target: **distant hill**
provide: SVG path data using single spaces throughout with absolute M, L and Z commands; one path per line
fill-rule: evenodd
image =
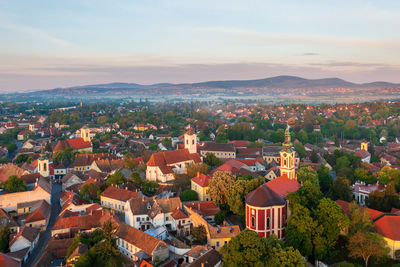
M 289 99 L 288 101 L 304 101 L 304 99 L 326 101 L 368 101 L 384 99 L 398 99 L 400 95 L 400 84 L 389 83 L 382 81 L 361 84 L 353 83 L 337 78 L 309 79 L 293 76 L 278 76 L 269 78 L 250 80 L 236 80 L 210 81 L 194 83 L 182 83 L 178 84 L 164 83 L 145 85 L 134 83 L 124 83 L 116 82 L 112 83 L 77 86 L 65 88 L 59 88 L 37 91 L 33 94 L 29 92 L 6 94 L 0 94 L 0 101 L 34 101 L 38 100 L 47 101 L 63 101 L 80 99 L 86 101 L 107 101 L 110 99 L 145 98 L 157 101 L 163 101 L 169 99 L 205 99 L 228 98 L 232 97 L 237 98 L 245 98 L 256 99 L 268 97 L 274 101 L 276 100 Z
M 378 81 L 376 82 L 359 84 L 353 83 L 337 78 L 309 79 L 293 76 L 277 76 L 269 78 L 252 80 L 235 80 L 213 81 L 194 83 L 185 83 L 179 84 L 163 83 L 148 85 L 143 85 L 135 83 L 117 83 L 100 84 L 51 89 L 46 91 L 46 93 L 65 93 L 73 91 L 86 91 L 94 93 L 108 91 L 111 89 L 115 93 L 119 90 L 133 91 L 136 89 L 155 88 L 176 89 L 205 88 L 235 89 L 236 88 L 271 88 L 286 89 L 319 88 L 387 88 L 400 86 L 400 84 L 396 84 Z

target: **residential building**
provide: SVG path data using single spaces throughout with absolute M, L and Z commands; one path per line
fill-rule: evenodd
M 211 198 L 209 194 L 209 184 L 210 176 L 200 173 L 197 176 L 192 178 L 191 181 L 191 190 L 197 191 L 196 192 L 200 201 L 207 201 L 211 200 Z
M 100 198 L 101 206 L 109 208 L 118 212 L 124 213 L 126 209 L 126 205 L 129 200 L 132 199 L 136 199 L 141 197 L 141 193 L 120 188 L 112 186 L 109 186 L 106 190 L 101 193 Z
M 236 158 L 236 151 L 234 145 L 230 143 L 220 143 L 208 142 L 204 142 L 199 148 L 200 156 L 205 157 L 207 153 L 211 153 L 215 155 L 216 157 L 224 159 L 232 159 Z
M 366 205 L 366 200 L 371 192 L 378 190 L 379 191 L 383 191 L 385 188 L 385 186 L 379 183 L 368 185 L 363 182 L 357 182 L 351 186 L 353 191 L 353 199 L 355 199 L 359 205 L 364 206 Z

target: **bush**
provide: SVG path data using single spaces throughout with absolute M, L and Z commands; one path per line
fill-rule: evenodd
M 223 224 L 224 221 L 226 217 L 226 211 L 220 211 L 215 215 L 215 219 L 214 220 L 217 225 L 219 225 Z
M 184 190 L 180 195 L 181 202 L 182 201 L 194 201 L 198 200 L 198 196 L 196 191 L 187 189 L 188 190 Z

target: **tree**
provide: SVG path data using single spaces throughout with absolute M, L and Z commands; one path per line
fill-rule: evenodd
M 171 148 L 172 146 L 172 142 L 171 138 L 165 138 L 162 140 L 162 144 L 167 148 Z
M 352 191 L 350 187 L 350 182 L 349 180 L 342 177 L 337 177 L 337 178 L 334 182 L 331 189 L 331 197 L 333 200 L 337 200 L 340 199 L 346 201 L 351 201 L 352 199 Z
M 116 229 L 110 219 L 104 223 L 102 228 L 104 236 L 104 239 L 95 246 L 96 258 L 96 262 L 95 266 L 106 263 L 105 266 L 122 266 L 124 261 L 116 245 L 116 239 L 114 236 Z
M 27 163 L 31 163 L 33 160 L 34 159 L 27 154 L 20 154 L 20 156 L 19 154 L 15 160 L 16 165 L 17 164 L 27 162 Z
M 126 168 L 131 169 L 132 171 L 136 169 L 137 166 L 138 168 L 139 163 L 133 156 L 131 153 L 128 153 L 124 155 L 124 162 L 123 167 Z
M 219 225 L 223 224 L 224 221 L 226 216 L 226 211 L 224 211 L 222 210 L 218 212 L 215 216 L 214 220 L 217 225 Z
M 305 181 L 309 181 L 315 186 L 319 188 L 319 181 L 317 172 L 315 172 L 313 168 L 307 165 L 303 165 L 296 173 L 297 174 L 297 178 L 300 183 L 304 183 Z
M 206 155 L 206 157 L 204 157 L 203 162 L 209 166 L 213 167 L 217 167 L 221 165 L 222 165 L 222 160 L 216 157 L 215 154 L 208 152 Z
M 318 234 L 322 229 L 316 223 L 312 218 L 308 209 L 301 205 L 296 203 L 291 202 L 291 207 L 292 215 L 287 219 L 286 236 L 286 244 L 295 248 L 299 250 L 301 254 L 307 257 L 311 256 L 313 253 L 313 235 Z
M 342 209 L 337 203 L 332 200 L 327 198 L 320 199 L 320 201 L 316 211 L 315 212 L 315 220 L 317 221 L 318 225 L 323 227 L 322 235 L 321 236 L 324 241 L 325 249 L 319 253 L 321 253 L 321 258 L 326 257 L 333 249 L 337 241 L 342 230 L 346 229 L 349 224 L 349 220 L 347 216 L 342 213 Z
M 1 182 L 1 187 L 8 190 L 10 193 L 17 192 L 25 191 L 26 189 L 26 183 L 15 175 L 11 175 L 7 180 L 2 183 Z
M 395 187 L 393 182 L 390 182 L 383 191 L 376 190 L 370 193 L 368 198 L 366 199 L 366 203 L 369 208 L 375 209 L 384 212 L 389 212 L 393 207 L 396 208 L 400 208 L 400 205 L 399 194 L 396 192 Z
M 112 185 L 118 185 L 126 182 L 126 180 L 122 173 L 120 172 L 115 172 L 115 173 L 107 177 L 106 184 L 107 186 Z
M 287 198 L 289 201 L 289 203 L 295 203 L 299 204 L 308 209 L 312 211 L 316 209 L 319 203 L 319 200 L 323 197 L 322 193 L 319 189 L 319 188 L 314 185 L 309 181 L 305 181 L 303 186 L 299 188 L 296 192 L 288 194 Z
M 0 228 L 0 252 L 2 252 L 4 253 L 8 251 L 9 247 L 9 238 L 11 233 L 9 228 L 7 226 L 3 226 L 1 227 Z
M 365 266 L 368 266 L 369 259 L 372 257 L 380 258 L 388 254 L 389 248 L 386 247 L 386 242 L 380 234 L 369 232 L 359 231 L 350 237 L 347 247 L 349 251 L 349 256 L 353 258 L 361 258 L 365 261 Z
M 370 232 L 374 230 L 374 228 L 368 209 L 361 209 L 355 201 L 352 201 L 349 206 L 348 210 L 349 216 L 349 223 L 348 234 L 351 236 L 360 231 L 366 232 Z
M 195 177 L 200 173 L 206 174 L 207 173 L 209 168 L 207 164 L 203 163 L 191 163 L 187 165 L 187 169 L 186 167 L 188 177 L 191 178 Z
M 13 154 L 18 148 L 16 144 L 12 143 L 11 143 L 7 145 L 7 149 L 9 154 Z
M 248 230 L 244 230 L 237 236 L 232 238 L 229 243 L 225 244 L 221 249 L 220 252 L 223 256 L 224 260 L 222 266 L 226 267 L 247 266 L 264 266 L 268 259 L 267 243 L 265 238 L 260 237 L 256 232 Z
M 277 247 L 273 247 L 271 250 L 267 264 L 268 267 L 293 267 L 291 266 L 301 267 L 306 266 L 305 261 L 304 261 L 300 252 L 292 247 L 283 248 L 280 244 L 277 244 Z
M 313 149 L 310 156 L 310 160 L 313 162 L 311 163 L 318 163 L 319 159 L 317 152 L 314 150 Z
M 235 181 L 233 185 L 231 185 L 228 191 L 228 196 L 227 203 L 229 206 L 231 211 L 236 214 L 242 216 L 246 215 L 245 214 L 245 209 L 244 204 L 245 196 L 252 191 L 264 183 L 265 179 L 264 177 L 258 177 L 260 178 L 256 178 L 249 180 L 241 180 L 239 179 Z
M 332 184 L 333 179 L 329 173 L 329 168 L 327 167 L 323 164 L 322 165 L 321 163 L 320 168 L 317 172 L 318 176 L 319 184 L 322 192 L 327 193 L 329 190 Z
M 98 198 L 100 187 L 95 183 L 89 183 L 91 184 L 86 184 L 80 189 L 79 194 L 84 197 L 88 197 L 93 200 L 99 199 Z
M 196 191 L 187 189 L 183 191 L 180 195 L 181 202 L 182 201 L 194 201 L 198 200 L 198 196 Z
M 192 234 L 196 241 L 202 244 L 205 244 L 207 241 L 207 233 L 205 227 L 202 225 L 200 225 L 196 227 L 193 227 L 192 232 Z
M 225 172 L 217 171 L 209 183 L 209 193 L 211 198 L 215 204 L 219 205 L 223 205 L 228 203 L 229 193 L 228 193 L 230 188 L 234 183 L 236 179 L 236 177 L 229 172 Z
M 69 163 L 73 161 L 74 157 L 73 149 L 72 148 L 68 148 L 62 151 L 58 151 L 53 154 L 52 159 L 53 157 L 53 162 L 57 164 L 60 164 L 65 162 Z
M 299 142 L 295 142 L 297 143 L 294 143 L 294 147 L 297 153 L 299 154 L 300 158 L 304 158 L 306 155 L 306 153 L 305 148 L 303 144 Z

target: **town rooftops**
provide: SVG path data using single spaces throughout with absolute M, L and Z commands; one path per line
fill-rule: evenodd
M 129 203 L 131 211 L 133 215 L 137 215 L 148 214 L 152 219 L 156 216 L 161 213 L 167 213 L 174 212 L 177 208 L 181 208 L 182 204 L 179 197 L 171 198 L 157 199 L 149 198 L 145 198 L 141 198 L 131 199 Z
M 195 267 L 212 266 L 216 266 L 222 261 L 222 257 L 220 253 L 213 249 L 210 249 L 210 250 L 195 260 L 195 261 L 188 265 L 188 266 Z
M 109 186 L 105 191 L 101 193 L 102 198 L 103 197 L 106 197 L 112 199 L 114 199 L 125 202 L 126 201 L 133 198 L 138 198 L 140 197 L 140 193 L 124 189 L 121 189 L 113 186 Z
M 205 141 L 201 147 L 200 145 L 200 151 L 211 151 L 228 152 L 235 152 L 235 148 L 233 144 L 225 143 L 206 142 Z
M 49 218 L 50 212 L 50 205 L 44 200 L 42 200 L 40 206 L 32 213 L 26 218 L 25 223 L 25 224 L 35 222 L 42 220 L 46 220 Z
M 33 242 L 39 234 L 40 230 L 38 229 L 26 226 L 24 226 L 18 233 L 10 242 L 10 247 L 20 238 L 22 237 L 29 241 L 29 242 Z
M 282 151 L 282 146 L 266 146 L 262 148 L 262 154 L 265 156 L 279 156 L 280 154 L 281 149 Z
M 98 153 L 94 154 L 77 154 L 75 160 L 71 165 L 71 167 L 85 166 L 89 166 L 90 165 L 96 160 L 106 159 L 111 158 L 116 158 L 116 156 L 115 155 L 111 155 L 107 153 Z
M 367 151 L 365 150 L 358 150 L 355 154 L 355 156 L 358 156 L 362 158 L 360 159 L 364 159 L 372 155 Z
M 385 187 L 384 185 L 378 183 L 369 185 L 363 184 L 365 183 L 356 182 L 352 187 L 354 192 L 369 194 L 370 193 L 377 190 L 379 191 L 383 191 Z
M 259 187 L 248 194 L 247 193 L 246 199 L 246 203 L 249 205 L 257 207 L 282 206 L 281 205 L 286 205 L 286 202 L 281 196 L 276 193 L 265 184 L 259 186 Z
M 349 210 L 350 202 L 345 201 L 341 200 L 336 200 L 336 202 L 340 207 L 341 205 L 342 210 L 344 214 L 349 215 Z M 367 209 L 369 214 L 370 219 L 373 220 L 374 220 L 380 216 L 384 213 L 373 209 L 371 209 L 364 207 L 359 207 L 362 209 Z
M 147 166 L 157 166 L 161 168 L 170 168 L 169 165 L 171 165 L 182 162 L 194 161 L 196 163 L 200 163 L 201 159 L 198 154 L 194 153 L 195 154 L 190 154 L 188 150 L 189 149 L 179 149 L 177 150 L 165 151 L 152 154 L 148 162 L 147 161 Z M 171 171 L 167 173 L 169 173 L 173 171 L 171 170 L 167 169 L 164 171 Z

